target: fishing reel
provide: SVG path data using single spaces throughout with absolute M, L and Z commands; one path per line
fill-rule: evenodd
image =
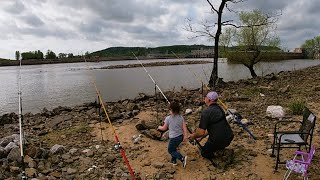
M 195 145 L 196 145 L 196 140 L 194 140 L 196 139 L 192 140 L 189 138 L 188 140 L 190 144 Z
M 119 141 L 117 145 L 116 143 L 114 146 L 114 149 L 118 152 L 121 150 L 119 149 L 123 147 L 121 145 Z

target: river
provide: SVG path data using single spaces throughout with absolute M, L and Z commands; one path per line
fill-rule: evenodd
M 21 73 L 21 82 L 23 113 L 30 112 L 34 113 L 39 112 L 45 107 L 48 109 L 52 109 L 58 106 L 72 106 L 79 105 L 86 102 L 93 102 L 96 98 L 95 90 L 92 83 L 94 78 L 104 101 L 115 101 L 128 98 L 134 98 L 141 92 L 148 94 L 154 94 L 154 84 L 142 68 L 108 69 L 93 69 L 110 65 L 137 64 L 138 61 L 133 60 L 129 61 L 120 61 L 88 63 L 47 64 L 22 66 Z M 193 64 L 191 65 L 185 65 L 146 67 L 149 73 L 154 79 L 163 91 L 170 90 L 180 91 L 181 86 L 189 89 L 201 87 L 201 84 L 195 74 L 203 81 L 206 82 L 212 70 L 212 64 Z M 11 66 L 9 67 L 0 67 L 0 115 L 10 112 L 18 112 L 18 90 L 19 66 Z M 269 63 L 263 62 L 258 63 L 255 67 L 257 75 L 264 75 L 281 71 L 290 71 L 317 65 L 320 65 L 320 60 L 301 60 L 288 60 Z M 219 77 L 222 77 L 224 81 L 235 81 L 242 79 L 250 78 L 249 70 L 244 66 L 240 64 L 229 64 L 223 59 L 219 60 L 218 70 Z M 173 59 L 164 61 L 206 60 L 212 61 L 212 58 L 208 59 Z M 164 60 L 145 60 L 142 62 L 155 62 Z

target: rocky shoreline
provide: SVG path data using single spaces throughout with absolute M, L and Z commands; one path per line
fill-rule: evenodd
M 275 160 L 269 156 L 269 152 L 273 127 L 278 120 L 266 116 L 266 107 L 272 105 L 281 105 L 286 111 L 286 118 L 300 118 L 290 113 L 289 104 L 295 101 L 300 101 L 307 105 L 319 118 L 320 106 L 320 65 L 292 72 L 283 72 L 254 79 L 223 83 L 217 90 L 227 106 L 237 110 L 247 120 L 246 124 L 258 140 L 253 143 L 246 132 L 238 125 L 230 122 L 236 137 L 230 147 L 232 155 L 222 155 L 217 160 L 220 168 L 214 168 L 204 160 L 200 159 L 196 150 L 192 151 L 190 156 L 199 157 L 190 159 L 189 169 L 174 168 L 158 158 L 159 152 L 153 150 L 154 145 L 163 148 L 165 157 L 167 143 L 157 140 L 161 134 L 154 130 L 161 122 L 167 113 L 167 103 L 159 93 L 156 97 L 140 94 L 137 98 L 105 103 L 108 115 L 121 139 L 122 145 L 138 179 L 179 179 L 185 174 L 188 179 L 232 179 L 236 178 L 245 179 L 268 179 L 268 177 L 281 178 L 285 170 L 285 167 L 280 168 L 279 173 L 272 173 L 272 166 Z M 123 161 L 121 154 L 114 149 L 114 142 L 106 116 L 98 116 L 104 112 L 97 107 L 95 103 L 87 103 L 72 108 L 68 107 L 58 107 L 50 111 L 44 108 L 40 113 L 34 114 L 28 113 L 24 115 L 24 126 L 26 143 L 24 160 L 28 177 L 42 180 L 51 179 L 130 179 L 130 175 Z M 0 116 L 0 179 L 18 179 L 21 175 L 21 160 L 19 152 L 19 137 L 18 116 L 14 112 Z M 182 106 L 182 110 L 190 109 L 192 113 L 185 115 L 189 127 L 194 129 L 199 119 L 202 104 L 202 88 L 190 90 L 181 88 L 180 93 L 170 92 L 165 92 L 168 99 L 179 102 Z M 310 169 L 309 178 L 320 177 L 319 156 L 316 154 Z M 318 122 L 314 134 L 314 144 L 320 144 Z M 181 149 L 191 151 L 190 145 L 184 145 Z M 265 160 L 267 165 L 261 165 L 260 158 Z M 135 137 L 128 134 L 130 132 L 135 133 Z M 143 118 L 149 111 L 151 115 Z M 252 173 L 252 167 L 256 169 Z M 196 162 L 200 166 L 195 166 Z M 104 122 L 101 126 L 100 121 Z
M 156 62 L 146 63 L 142 63 L 144 67 L 164 66 L 181 65 L 198 64 L 202 64 L 213 63 L 210 61 L 165 61 L 163 62 Z M 95 69 L 117 69 L 128 68 L 132 68 L 141 67 L 141 64 L 128 64 L 126 65 L 115 65 L 109 66 L 98 68 Z

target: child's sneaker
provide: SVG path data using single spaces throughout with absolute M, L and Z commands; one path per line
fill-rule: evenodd
M 186 156 L 182 159 L 183 167 L 184 168 L 185 168 L 187 163 L 187 156 Z
M 168 162 L 174 166 L 178 165 L 177 164 L 177 162 L 175 161 L 172 161 L 172 160 Z

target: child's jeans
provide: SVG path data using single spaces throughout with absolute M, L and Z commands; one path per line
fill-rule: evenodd
M 168 151 L 172 157 L 171 161 L 176 162 L 177 158 L 178 159 L 182 161 L 183 156 L 177 151 L 177 148 L 179 145 L 183 140 L 183 135 L 181 135 L 179 136 L 174 138 L 170 138 L 170 140 L 168 146 Z

